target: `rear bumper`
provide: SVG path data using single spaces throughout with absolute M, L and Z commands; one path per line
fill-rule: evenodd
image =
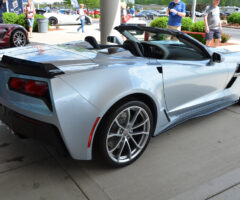
M 63 152 L 67 152 L 66 148 L 63 142 L 59 132 L 57 128 L 54 125 L 39 121 L 22 115 L 9 109 L 1 104 L 0 105 L 0 120 L 9 127 L 9 128 L 13 130 L 15 134 L 21 137 L 23 137 L 35 139 L 56 147 L 58 151 Z

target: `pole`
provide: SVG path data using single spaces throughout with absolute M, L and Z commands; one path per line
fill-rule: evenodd
M 195 18 L 196 6 L 196 1 L 198 0 L 193 0 L 192 9 L 192 21 L 195 22 Z
M 106 44 L 107 42 L 107 36 L 113 36 L 118 34 L 116 30 L 114 30 L 114 27 L 120 25 L 120 0 L 102 0 L 100 1 L 101 13 L 100 23 L 101 37 L 101 44 Z

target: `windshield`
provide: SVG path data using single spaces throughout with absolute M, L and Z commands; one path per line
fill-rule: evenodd
M 129 26 L 123 26 L 116 29 L 121 33 L 129 40 L 127 46 L 126 44 L 126 49 L 136 56 L 144 57 L 148 57 L 161 59 L 178 60 L 201 60 L 206 59 L 206 55 L 204 51 L 202 51 L 202 45 L 196 44 L 193 39 L 188 36 L 186 36 L 182 33 L 178 31 L 167 29 L 153 28 L 149 27 Z M 137 45 L 133 43 L 134 41 Z
M 157 33 L 148 31 L 144 31 L 135 29 L 131 30 L 127 30 L 123 31 L 123 35 L 129 39 L 134 41 L 137 42 L 142 42 L 154 44 L 158 44 L 173 45 L 184 45 L 184 43 L 180 41 L 177 37 L 170 34 L 164 33 Z

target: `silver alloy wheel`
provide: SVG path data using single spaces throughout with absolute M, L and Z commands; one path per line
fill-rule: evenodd
M 147 112 L 142 107 L 136 106 L 132 106 L 125 109 L 118 114 L 111 124 L 107 134 L 106 141 L 106 146 L 107 152 L 109 156 L 114 162 L 121 163 L 125 163 L 130 161 L 133 159 L 143 151 L 146 144 L 150 135 L 151 125 L 149 116 Z
M 26 44 L 26 36 L 24 32 L 20 30 L 18 30 L 14 32 L 12 36 L 12 42 L 13 46 L 18 47 L 27 45 Z

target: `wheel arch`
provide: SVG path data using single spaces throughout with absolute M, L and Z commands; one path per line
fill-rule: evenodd
M 9 39 L 10 39 L 9 43 L 11 47 L 14 47 L 12 41 L 13 34 L 17 31 L 21 31 L 25 34 L 26 38 L 26 45 L 29 41 L 28 40 L 28 36 L 26 31 L 23 29 L 19 27 L 15 27 L 17 28 L 14 28 L 11 32 Z
M 104 122 L 109 113 L 120 105 L 128 101 L 133 100 L 137 100 L 141 101 L 147 105 L 151 111 L 153 116 L 153 132 L 155 131 L 157 122 L 158 114 L 157 110 L 157 106 L 153 99 L 148 95 L 143 93 L 136 93 L 125 96 L 113 104 L 103 115 L 98 125 L 94 135 L 93 138 L 92 146 L 93 150 L 97 147 L 97 144 L 98 138 L 102 125 Z
M 50 20 L 52 19 L 56 20 L 56 26 L 59 22 L 59 19 L 55 16 L 50 16 L 48 19 L 50 25 Z

